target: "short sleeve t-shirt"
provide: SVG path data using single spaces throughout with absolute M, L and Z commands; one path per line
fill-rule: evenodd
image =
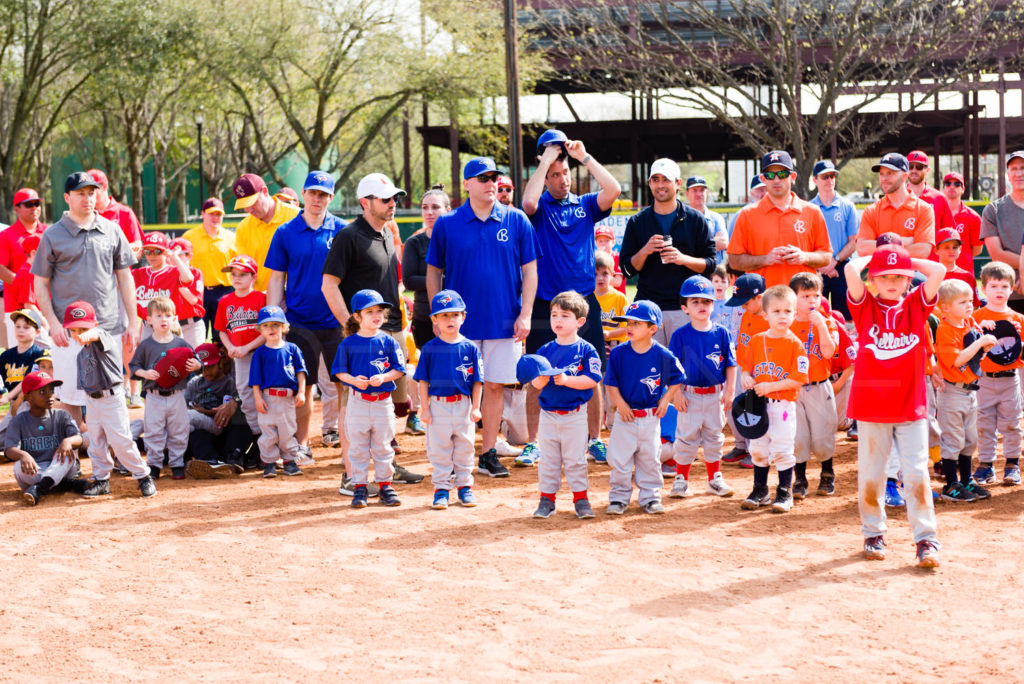
M 8 349 L 0 353 L 0 371 L 3 375 L 2 380 L 7 391 L 11 391 L 23 380 L 25 375 L 32 371 L 36 359 L 43 353 L 43 349 L 34 343 L 24 352 L 19 352 L 16 346 Z
M 57 448 L 64 439 L 80 434 L 77 424 L 68 412 L 60 409 L 50 409 L 41 417 L 37 417 L 27 410 L 15 415 L 6 429 L 5 448 L 16 447 L 28 452 L 40 467 L 46 467 L 52 462 Z
M 143 320 L 148 320 L 147 304 L 156 297 L 178 299 L 178 289 L 181 285 L 179 272 L 176 266 L 166 264 L 162 269 L 154 270 L 148 266 L 132 270 L 132 276 L 135 282 L 137 307 L 139 317 Z
M 612 320 L 615 316 L 619 316 L 623 315 L 628 302 L 626 296 L 617 290 L 610 290 L 603 295 L 595 295 L 601 308 L 601 319 L 603 328 L 610 329 L 624 327 L 625 323 L 619 323 Z
M 202 375 L 196 375 L 189 380 L 185 390 L 185 399 L 188 406 L 196 406 L 210 410 L 216 409 L 228 400 L 232 400 L 238 397 L 237 391 L 233 374 L 229 374 L 212 381 L 208 380 Z
M 683 370 L 687 385 L 698 387 L 707 387 L 724 384 L 726 369 L 736 364 L 729 331 L 721 324 L 713 324 L 709 331 L 697 331 L 690 323 L 674 331 L 669 344 L 669 349 L 678 360 Z
M 170 350 L 178 348 L 192 348 L 181 336 L 174 335 L 170 342 L 158 342 L 155 338 L 150 337 L 142 341 L 136 349 L 129 364 L 129 368 L 133 374 L 139 370 L 153 370 L 157 364 Z M 175 391 L 184 389 L 188 382 L 189 378 L 187 374 L 172 386 L 167 388 L 160 386 L 156 380 L 142 379 L 142 387 L 148 391 L 169 390 Z
M 740 323 L 739 330 L 736 341 L 736 356 L 738 365 L 747 368 L 745 360 L 748 348 L 754 335 L 767 330 L 769 325 L 766 317 L 760 313 L 756 314 L 744 311 Z
M 351 309 L 351 300 L 355 293 L 363 289 L 372 289 L 379 293 L 385 301 L 396 305 L 395 309 L 390 309 L 382 330 L 398 333 L 402 328 L 402 317 L 399 298 L 399 250 L 395 243 L 389 221 L 378 232 L 361 216 L 337 231 L 332 241 L 326 259 L 322 265 L 322 274 L 332 276 L 340 280 L 339 289 L 347 308 Z M 477 280 L 472 287 L 480 288 L 482 281 Z
M 825 206 L 818 195 L 809 200 L 821 210 L 825 220 L 834 257 L 847 245 L 850 239 L 857 236 L 859 225 L 859 220 L 855 205 L 845 198 L 835 194 L 831 203 Z
M 971 319 L 967 319 L 962 326 L 954 326 L 944 320 L 939 323 L 936 331 L 935 346 L 935 355 L 944 380 L 954 383 L 972 383 L 979 378 L 972 372 L 967 364 L 958 366 L 954 364 L 956 358 L 964 348 L 963 338 L 968 331 L 976 328 L 976 323 Z
M 760 332 L 752 338 L 747 360 L 742 368 L 754 378 L 756 383 L 769 382 L 791 379 L 806 385 L 809 362 L 803 343 L 788 329 L 785 335 L 780 337 L 770 337 L 767 332 Z M 796 401 L 800 392 L 799 387 L 770 393 L 766 398 L 789 401 Z
M 554 340 L 542 346 L 537 353 L 548 359 L 552 367 L 563 369 L 566 375 L 578 377 L 583 376 L 588 377 L 599 383 L 602 379 L 600 358 L 595 348 L 588 341 L 580 339 L 574 343 L 563 345 Z M 550 380 L 541 391 L 539 397 L 540 408 L 547 411 L 564 410 L 573 410 L 587 403 L 593 395 L 593 389 L 580 390 L 557 385 Z
M 275 212 L 268 224 L 252 215 L 246 216 L 238 225 L 236 229 L 236 247 L 238 255 L 247 255 L 251 257 L 260 265 L 264 264 L 273 237 L 279 227 L 297 216 L 300 210 L 296 207 L 275 199 Z M 265 293 L 268 285 L 270 274 L 266 268 L 260 268 L 253 288 Z
M 354 334 L 345 337 L 340 344 L 331 368 L 331 374 L 335 377 L 342 372 L 356 377 L 361 376 L 370 377 L 396 370 L 405 373 L 405 364 L 404 353 L 394 338 L 381 331 L 370 337 Z M 376 387 L 370 386 L 364 390 L 344 382 L 355 391 L 368 394 L 392 392 L 396 389 L 395 381 L 389 381 Z
M 802 343 L 809 361 L 808 376 L 808 382 L 817 382 L 827 379 L 831 373 L 831 357 L 825 358 L 822 354 L 820 341 L 811 321 L 804 321 L 794 320 L 790 329 Z M 834 345 L 838 346 L 838 327 L 836 321 L 830 316 L 824 316 L 825 324 Z
M 996 312 L 986 307 L 974 311 L 973 318 L 977 323 L 989 320 L 993 321 L 1006 320 L 1018 323 L 1022 331 L 1024 331 L 1024 315 L 1009 309 L 1004 312 Z M 1008 366 L 1004 366 L 997 364 L 985 355 L 981 361 L 981 368 L 983 372 L 999 372 L 1024 367 L 1024 360 L 1018 359 Z
M 414 380 L 428 382 L 428 396 L 445 397 L 459 395 L 471 396 L 473 385 L 482 382 L 483 372 L 482 357 L 478 347 L 465 337 L 456 342 L 449 343 L 439 338 L 434 338 L 424 345 L 415 369 Z
M 611 212 L 601 210 L 597 202 L 597 192 L 580 196 L 570 193 L 564 200 L 555 200 L 546 189 L 538 200 L 537 211 L 529 218 L 535 229 L 539 253 L 537 257 L 538 279 L 537 297 L 549 301 L 562 291 L 574 290 L 585 296 L 593 292 L 595 275 L 594 256 L 595 250 L 594 225 L 608 216 Z
M 831 374 L 835 375 L 841 373 L 846 369 L 854 365 L 856 357 L 857 348 L 855 343 L 845 327 L 837 322 L 837 329 L 839 337 L 835 353 L 831 361 L 830 368 Z
M 973 249 L 984 245 L 980 235 L 981 225 L 981 217 L 973 208 L 961 202 L 960 209 L 953 216 L 953 227 L 961 237 L 961 253 L 957 261 L 958 266 L 971 274 L 975 273 Z
M 645 353 L 636 353 L 631 343 L 620 344 L 612 350 L 609 356 L 604 377 L 604 384 L 611 387 L 616 387 L 627 404 L 633 409 L 642 410 L 655 408 L 669 387 L 681 384 L 685 381 L 682 369 L 674 355 L 665 347 L 655 341 Z
M 258 386 L 264 389 L 271 388 L 298 390 L 297 377 L 299 373 L 306 373 L 306 369 L 301 351 L 294 343 L 286 342 L 279 348 L 272 348 L 265 345 L 257 348 L 253 353 L 250 367 L 249 386 Z
M 257 326 L 258 313 L 266 304 L 266 296 L 264 292 L 253 290 L 246 296 L 240 297 L 234 292 L 229 293 L 220 299 L 214 323 L 215 330 L 226 333 L 231 344 L 238 347 L 247 345 L 260 336 Z

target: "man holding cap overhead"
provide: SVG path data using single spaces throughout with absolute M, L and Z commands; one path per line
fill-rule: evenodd
M 858 234 L 857 249 L 859 256 L 871 255 L 876 250 L 876 241 L 879 236 L 890 232 L 899 236 L 904 246 L 913 258 L 926 259 L 932 254 L 935 235 L 935 225 L 934 212 L 930 203 L 908 192 L 907 181 L 909 165 L 906 158 L 898 153 L 886 153 L 871 170 L 879 174 L 879 185 L 884 194 L 879 200 L 864 210 Z
M 492 477 L 508 477 L 508 471 L 499 461 L 494 448 L 503 409 L 503 384 L 516 384 L 515 367 L 521 352 L 519 342 L 529 335 L 537 286 L 537 255 L 534 230 L 524 212 L 500 204 L 496 199 L 498 171 L 492 158 L 480 157 L 468 161 L 463 170 L 463 184 L 469 200 L 455 211 L 437 218 L 427 252 L 427 290 L 431 298 L 440 291 L 443 276 L 446 288 L 457 291 L 465 301 L 467 318 L 462 330 L 464 336 L 478 344 L 484 360 L 484 388 L 481 409 L 483 418 L 482 449 L 477 471 Z
M 15 194 L 13 200 L 13 209 L 16 220 L 12 225 L 0 232 L 0 277 L 7 286 L 13 284 L 16 274 L 27 259 L 27 253 L 23 246 L 24 239 L 30 236 L 38 238 L 47 226 L 40 221 L 42 202 L 36 191 L 31 188 L 21 188 Z M 9 314 L 19 308 L 21 303 L 11 296 L 4 296 L 4 317 L 6 324 L 6 346 L 13 344 L 14 331 Z
M 109 193 L 109 181 L 104 171 L 94 168 L 86 172 L 99 184 L 96 199 L 96 211 L 102 217 L 119 225 L 128 240 L 136 261 L 140 257 L 142 249 L 143 233 L 139 221 L 132 208 L 117 201 Z
M 818 269 L 823 281 L 823 296 L 830 298 L 831 307 L 840 311 L 845 317 L 849 317 L 846 300 L 847 288 L 843 271 L 846 261 L 855 253 L 859 223 L 857 211 L 853 203 L 837 194 L 836 189 L 838 171 L 831 160 L 822 160 L 817 162 L 813 168 L 813 182 L 817 189 L 817 195 L 810 201 L 821 210 L 824 217 L 833 253 L 828 265 Z
M 192 265 L 202 273 L 204 286 L 203 301 L 205 312 L 204 321 L 212 331 L 213 340 L 219 339 L 219 332 L 212 328 L 220 298 L 232 291 L 229 277 L 224 271 L 233 258 L 238 256 L 235 233 L 223 227 L 224 205 L 219 198 L 211 197 L 203 202 L 201 210 L 202 224 L 185 232 L 182 237 L 190 242 L 193 248 Z
M 1020 293 L 1020 283 L 1024 270 L 1021 254 L 1022 235 L 1024 235 L 1024 150 L 1018 150 L 1009 154 L 1006 160 L 1006 171 L 1009 193 L 995 200 L 983 209 L 980 235 L 992 259 L 1010 265 L 1017 273 L 1018 286 L 1014 288 L 1008 303 L 1011 308 L 1019 313 L 1024 313 L 1024 297 Z
M 280 226 L 296 217 L 300 208 L 270 196 L 268 189 L 262 178 L 254 174 L 245 174 L 237 179 L 232 188 L 235 198 L 234 211 L 243 210 L 249 215 L 238 224 L 236 231 L 236 243 L 237 253 L 253 257 L 261 268 L 256 278 L 255 289 L 266 293 L 271 272 L 266 268 L 262 268 L 274 234 Z
M 790 153 L 782 150 L 773 150 L 764 155 L 761 161 L 761 177 L 767 188 L 766 196 L 756 204 L 741 209 L 736 221 L 728 248 L 730 265 L 737 270 L 758 273 L 764 277 L 767 287 L 787 284 L 794 273 L 814 270 L 827 265 L 831 259 L 832 251 L 824 219 L 818 207 L 799 198 L 791 189 L 797 176 Z
M 638 276 L 635 300 L 651 300 L 665 313 L 653 339 L 666 346 L 673 332 L 688 322 L 688 316 L 679 308 L 678 293 L 684 281 L 695 274 L 710 277 L 714 269 L 716 256 L 714 236 L 703 215 L 676 199 L 681 183 L 681 173 L 678 165 L 672 160 L 664 158 L 652 162 L 648 183 L 653 199 L 653 204 L 628 219 L 620 251 L 620 266 L 625 277 Z
M 697 211 L 702 214 L 710 227 L 715 241 L 716 253 L 716 263 L 722 263 L 725 259 L 725 251 L 728 245 L 729 238 L 724 217 L 720 214 L 709 209 L 707 205 L 708 187 L 706 179 L 701 176 L 692 176 L 686 179 L 685 191 L 688 204 Z
M 981 217 L 976 211 L 962 201 L 965 189 L 965 182 L 963 177 L 958 171 L 946 174 L 943 180 L 942 194 L 950 209 L 953 219 L 953 229 L 959 234 L 962 248 L 956 265 L 970 273 L 974 274 L 974 258 L 981 254 L 983 243 L 980 236 Z
M 929 186 L 927 182 L 927 173 L 929 169 L 929 157 L 922 151 L 916 150 L 907 154 L 908 168 L 908 186 L 911 193 L 917 197 L 930 203 L 933 208 L 935 219 L 935 230 L 954 227 L 954 219 L 949 206 L 943 194 L 938 190 Z

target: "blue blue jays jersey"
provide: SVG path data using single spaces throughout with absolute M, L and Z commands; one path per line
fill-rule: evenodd
M 630 343 L 621 344 L 614 348 L 608 358 L 604 381 L 607 386 L 616 387 L 628 405 L 634 409 L 646 409 L 655 408 L 661 398 L 670 386 L 682 384 L 685 380 L 681 366 L 669 350 L 655 341 L 647 352 L 640 354 L 634 351 Z
M 555 340 L 543 345 L 536 353 L 548 359 L 552 367 L 566 369 L 565 374 L 571 376 L 587 376 L 598 382 L 602 380 L 600 358 L 595 348 L 587 341 L 581 339 L 569 345 L 561 345 Z M 539 398 L 540 407 L 545 410 L 572 410 L 589 401 L 593 394 L 593 389 L 582 390 L 556 385 L 551 380 L 541 391 Z
M 707 387 L 725 383 L 725 372 L 728 367 L 737 365 L 730 341 L 730 335 L 728 330 L 720 324 L 713 324 L 711 329 L 705 332 L 699 331 L 688 324 L 674 332 L 669 344 L 669 349 L 681 364 L 688 385 L 698 387 Z
M 396 341 L 382 331 L 371 337 L 364 337 L 358 334 L 352 334 L 345 338 L 339 347 L 331 369 L 332 376 L 336 377 L 340 373 L 346 373 L 353 376 L 363 376 L 368 377 L 396 370 L 405 372 L 403 354 Z M 383 392 L 394 392 L 396 385 L 392 380 L 377 387 L 371 386 L 364 390 L 350 386 L 360 392 L 372 393 Z
M 286 341 L 282 348 L 276 349 L 271 348 L 265 345 L 258 347 L 253 353 L 250 366 L 249 385 L 264 388 L 282 388 L 297 391 L 297 372 L 307 373 L 303 357 L 297 345 Z
M 482 357 L 477 345 L 463 337 L 458 341 L 450 344 L 439 338 L 431 339 L 421 350 L 414 375 L 414 380 L 427 382 L 429 386 L 428 392 L 430 396 L 446 397 L 460 394 L 470 396 L 474 384 L 482 382 Z

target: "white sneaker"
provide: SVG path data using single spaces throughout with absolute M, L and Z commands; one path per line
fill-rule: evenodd
M 717 472 L 707 484 L 706 493 L 716 495 L 722 497 L 731 497 L 734 493 L 732 488 L 725 482 L 721 472 Z
M 689 484 L 687 479 L 682 475 L 680 474 L 675 477 L 672 488 L 669 494 L 670 498 L 688 498 L 692 496 L 692 494 L 689 490 Z
M 300 466 L 307 466 L 314 465 L 315 461 L 310 448 L 307 446 L 300 445 L 295 459 L 295 463 Z
M 518 456 L 523 451 L 513 446 L 502 437 L 498 436 L 495 443 L 495 447 L 496 454 L 500 457 Z

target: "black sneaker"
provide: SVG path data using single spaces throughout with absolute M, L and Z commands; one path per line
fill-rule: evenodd
M 745 510 L 754 510 L 760 507 L 770 505 L 771 503 L 771 496 L 768 487 L 764 485 L 755 485 L 749 496 L 741 503 L 741 507 Z
M 424 475 L 415 473 L 410 471 L 396 463 L 393 465 L 394 471 L 394 475 L 392 480 L 394 483 L 409 484 L 417 484 L 421 482 L 425 479 Z
M 154 481 L 149 475 L 138 480 L 138 484 L 142 497 L 146 498 L 155 496 L 157 492 Z
M 295 461 L 285 461 L 283 465 L 283 471 L 285 475 L 292 476 L 299 476 L 303 474 L 303 472 L 300 468 Z
M 835 475 L 831 473 L 822 473 L 816 493 L 819 496 L 833 496 L 835 493 Z
M 161 470 L 161 466 L 149 466 L 149 476 L 156 480 L 160 478 Z
M 495 449 L 491 449 L 485 453 L 480 455 L 477 472 L 481 474 L 485 474 L 493 478 L 503 478 L 509 476 L 509 471 L 499 462 Z
M 380 502 L 387 506 L 393 507 L 402 505 L 398 497 L 396 492 L 392 486 L 388 485 L 380 486 L 379 495 Z
M 792 498 L 798 500 L 802 500 L 806 498 L 809 485 L 808 481 L 805 479 L 796 479 L 793 484 L 792 489 Z
M 364 485 L 354 487 L 353 496 L 350 507 L 359 509 L 367 507 L 367 487 Z
M 110 491 L 109 480 L 105 479 L 103 480 L 88 480 L 88 486 L 82 491 L 82 495 L 88 498 L 92 498 L 104 495 L 109 495 Z
M 32 485 L 23 492 L 23 497 L 27 504 L 31 506 L 35 506 L 43 496 L 43 494 L 38 485 Z
M 184 480 L 186 476 L 184 467 L 172 467 L 172 480 Z
M 734 463 L 739 462 L 749 455 L 746 450 L 734 447 L 731 451 L 724 455 L 721 460 L 727 463 Z
M 226 457 L 225 461 L 230 468 L 237 474 L 241 474 L 245 471 L 244 464 L 244 455 L 241 450 L 235 449 Z
M 986 489 L 982 487 L 972 478 L 966 486 L 965 489 L 972 494 L 975 495 L 977 501 L 985 500 L 991 498 L 991 493 Z
M 790 489 L 780 486 L 776 490 L 776 497 L 771 506 L 772 512 L 777 513 L 782 513 L 789 512 L 794 506 L 793 495 Z
M 941 495 L 942 500 L 953 503 L 972 503 L 978 499 L 977 495 L 972 492 L 960 482 L 948 484 L 943 487 Z

